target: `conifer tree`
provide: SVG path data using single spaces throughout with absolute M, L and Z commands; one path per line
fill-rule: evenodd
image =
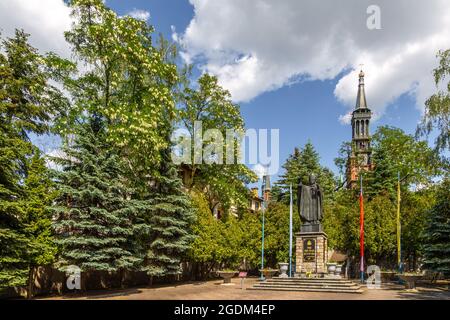
M 183 190 L 182 182 L 178 175 L 177 169 L 170 159 L 170 151 L 168 150 L 162 155 L 163 161 L 159 170 L 160 174 L 156 177 L 153 192 L 146 197 L 145 203 L 146 203 L 144 215 L 141 214 L 145 221 L 150 227 L 148 235 L 142 239 L 146 245 L 147 249 L 144 261 L 144 269 L 150 277 L 157 276 L 180 274 L 180 263 L 190 244 L 193 239 L 192 233 L 189 228 L 192 223 L 194 216 L 189 197 Z
M 24 194 L 23 188 L 20 184 L 20 180 L 25 174 L 26 157 L 30 152 L 31 144 L 19 138 L 13 131 L 4 121 L 0 121 L 1 130 L 0 139 L 0 290 L 10 287 L 24 285 L 27 278 L 27 267 L 26 258 L 29 242 L 24 233 L 21 219 L 23 212 L 20 201 Z
M 447 178 L 442 184 L 437 195 L 437 202 L 433 208 L 429 211 L 429 219 L 426 231 L 426 243 L 424 249 L 425 262 L 422 268 L 437 272 L 443 273 L 445 277 L 450 275 L 450 191 L 450 182 Z
M 63 148 L 65 155 L 53 160 L 62 167 L 62 171 L 55 171 L 55 177 L 59 193 L 54 210 L 56 220 L 55 227 L 57 238 L 57 242 L 61 247 L 61 253 L 58 266 L 62 269 L 70 265 L 77 265 L 82 271 L 97 270 L 114 271 L 133 268 L 139 260 L 131 252 L 129 240 L 133 232 L 132 220 L 139 204 L 130 199 L 132 191 L 125 186 L 120 158 L 106 141 L 102 120 L 97 116 L 93 115 L 90 120 L 79 126 L 73 142 L 66 142 Z
M 104 138 L 117 152 L 118 158 L 115 162 L 123 162 L 126 169 L 124 184 L 134 189 L 131 198 L 136 210 L 134 215 L 130 217 L 133 226 L 132 233 L 122 236 L 132 242 L 132 248 L 129 252 L 139 267 L 156 276 L 178 272 L 181 254 L 186 248 L 188 242 L 187 223 L 190 212 L 186 196 L 183 192 L 176 168 L 169 164 L 170 137 L 176 111 L 172 89 L 179 81 L 175 63 L 169 62 L 159 48 L 154 47 L 152 36 L 154 29 L 144 21 L 127 16 L 119 16 L 100 0 L 71 0 L 70 4 L 74 23 L 71 30 L 65 33 L 66 40 L 72 47 L 75 57 L 91 66 L 89 71 L 74 77 L 66 79 L 65 83 L 74 98 L 76 111 L 71 114 L 70 123 L 76 123 L 81 114 L 99 114 L 104 120 Z M 83 237 L 89 236 L 89 230 L 79 230 Z M 88 267 L 96 268 L 105 266 L 88 265 L 85 261 L 78 260 Z M 81 162 L 88 161 L 84 166 L 89 166 L 90 157 L 84 157 Z M 61 240 L 69 247 L 70 241 Z M 106 208 L 113 215 L 112 208 Z
M 14 37 L 2 41 L 0 45 L 0 289 L 24 285 L 27 280 L 29 268 L 45 256 L 51 260 L 52 253 L 38 243 L 45 238 L 46 245 L 51 242 L 47 232 L 48 222 L 45 210 L 49 193 L 47 184 L 39 186 L 32 181 L 44 177 L 46 170 L 38 151 L 29 140 L 29 133 L 41 134 L 49 132 L 52 120 L 56 122 L 62 109 L 67 106 L 67 100 L 58 89 L 48 83 L 53 78 L 49 70 L 53 56 L 42 56 L 28 44 L 28 34 L 17 29 Z
M 296 200 L 296 189 L 300 178 L 303 184 L 309 183 L 309 174 L 315 174 L 318 182 L 328 197 L 334 190 L 334 180 L 333 173 L 328 168 L 321 166 L 319 161 L 320 159 L 318 154 L 311 142 L 309 140 L 305 145 L 303 149 L 295 148 L 294 153 L 290 155 L 283 166 L 284 172 L 275 186 L 273 196 L 275 198 L 280 198 L 284 203 L 289 203 L 289 187 L 292 183 L 294 204 Z
M 23 231 L 29 242 L 29 247 L 26 255 L 28 263 L 28 298 L 33 297 L 33 289 L 36 267 L 48 265 L 53 262 L 56 254 L 56 246 L 54 242 L 52 228 L 52 214 L 50 208 L 56 195 L 54 187 L 49 175 L 49 170 L 47 169 L 45 160 L 42 156 L 38 148 L 34 147 L 34 152 L 28 160 L 28 171 L 27 176 L 24 180 L 24 189 L 25 195 L 22 201 L 23 218 L 22 216 Z

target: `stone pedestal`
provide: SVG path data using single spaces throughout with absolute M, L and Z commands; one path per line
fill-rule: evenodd
M 307 272 L 321 276 L 327 272 L 327 267 L 326 263 L 328 262 L 327 247 L 327 235 L 323 231 L 315 232 L 305 232 L 303 231 L 296 234 L 296 275 L 305 275 Z

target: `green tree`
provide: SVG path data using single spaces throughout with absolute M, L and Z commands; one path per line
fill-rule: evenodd
M 25 191 L 21 181 L 26 175 L 27 156 L 30 156 L 32 147 L 30 143 L 20 138 L 10 125 L 6 126 L 5 122 L 1 121 L 0 124 L 2 131 L 0 138 L 0 290 L 10 287 L 24 285 L 26 282 L 28 270 L 27 255 L 29 245 L 29 241 L 24 232 L 24 227 L 22 221 L 24 215 L 23 208 L 21 201 L 25 196 Z
M 170 150 L 167 150 L 159 171 L 160 173 L 154 180 L 155 184 L 150 195 L 148 200 L 145 200 L 146 206 L 144 218 L 150 227 L 148 234 L 140 240 L 145 242 L 144 248 L 147 249 L 144 261 L 144 268 L 150 276 L 178 275 L 181 271 L 180 266 L 181 260 L 193 239 L 192 233 L 190 227 L 194 218 L 194 214 L 188 196 L 182 189 L 182 182 L 178 175 L 177 168 L 170 161 Z
M 105 129 L 101 125 L 101 121 L 97 118 L 78 126 L 74 139 L 63 146 L 64 156 L 52 158 L 62 169 L 54 172 L 56 185 L 59 192 L 53 210 L 55 218 L 54 226 L 57 238 L 56 242 L 61 247 L 58 265 L 61 270 L 70 265 L 75 265 L 81 268 L 82 272 L 94 270 L 115 271 L 134 268 L 140 261 L 139 256 L 133 253 L 133 247 L 128 243 L 134 231 L 131 223 L 141 207 L 139 202 L 129 200 L 134 191 L 126 187 L 124 174 L 121 161 L 117 154 L 106 141 Z
M 153 27 L 143 21 L 127 16 L 120 17 L 105 5 L 103 0 L 71 0 L 72 15 L 75 21 L 71 30 L 65 33 L 66 39 L 71 46 L 75 57 L 89 66 L 88 71 L 66 79 L 65 86 L 74 98 L 74 106 L 69 123 L 76 121 L 81 114 L 86 111 L 92 114 L 98 113 L 104 117 L 108 126 L 107 135 L 108 140 L 121 150 L 127 165 L 129 175 L 135 177 L 135 181 L 140 183 L 143 189 L 147 188 L 148 180 L 142 178 L 153 174 L 161 160 L 162 151 L 169 147 L 168 137 L 172 128 L 166 126 L 167 119 L 175 120 L 175 104 L 171 87 L 177 83 L 178 79 L 175 65 L 167 61 L 160 48 L 154 47 L 152 39 Z
M 369 172 L 363 172 L 364 177 L 363 182 L 365 205 L 365 254 L 369 262 L 378 264 L 387 268 L 396 268 L 397 247 L 396 233 L 397 187 L 398 173 L 401 178 L 401 222 L 402 260 L 407 263 L 408 269 L 415 269 L 423 251 L 422 245 L 424 237 L 425 219 L 425 213 L 434 202 L 433 180 L 441 174 L 442 163 L 425 141 L 418 141 L 398 128 L 384 126 L 378 128 L 372 138 L 372 143 L 374 170 Z M 346 252 L 351 256 L 358 257 L 359 243 L 359 212 L 358 197 L 359 189 L 355 190 L 341 190 L 336 193 L 334 199 L 326 203 L 324 223 L 325 230 L 329 236 L 329 246 Z M 345 164 L 349 149 L 347 144 L 343 144 L 337 164 Z
M 320 159 L 319 155 L 310 141 L 308 141 L 305 145 L 303 149 L 295 148 L 294 153 L 290 155 L 286 161 L 282 166 L 284 172 L 280 177 L 279 181 L 276 182 L 274 190 L 274 198 L 280 198 L 285 203 L 289 203 L 289 188 L 292 183 L 294 204 L 296 202 L 297 196 L 296 191 L 299 179 L 305 184 L 309 183 L 309 174 L 315 174 L 320 185 L 326 197 L 331 197 L 335 188 L 334 176 L 331 170 L 320 165 Z
M 30 299 L 33 295 L 36 267 L 48 265 L 54 261 L 57 251 L 56 245 L 54 242 L 52 228 L 52 215 L 50 207 L 56 196 L 56 193 L 47 168 L 45 160 L 41 155 L 38 149 L 34 147 L 34 153 L 28 160 L 28 174 L 24 181 L 24 186 L 25 196 L 22 202 L 23 217 L 22 218 L 23 230 L 29 242 L 29 245 L 27 253 L 29 274 L 28 275 L 28 296 Z
M 437 194 L 437 202 L 428 213 L 429 215 L 426 228 L 426 238 L 424 252 L 425 259 L 423 268 L 436 272 L 443 273 L 447 278 L 450 274 L 450 191 L 450 183 L 448 179 L 445 179 L 442 183 Z
M 224 252 L 227 248 L 222 247 L 224 235 L 222 232 L 222 222 L 214 217 L 209 207 L 208 202 L 203 194 L 198 192 L 191 192 L 191 196 L 196 219 L 192 221 L 191 226 L 195 238 L 188 251 L 188 255 L 190 259 L 194 264 L 194 268 L 193 273 L 195 278 L 206 278 L 213 269 L 214 267 L 223 262 Z
M 256 268 L 260 262 L 261 234 L 261 223 L 259 217 L 252 213 L 244 213 L 242 217 L 238 218 L 233 215 L 227 215 L 223 220 L 217 219 L 212 214 L 206 195 L 200 192 L 192 191 L 191 195 L 196 218 L 191 227 L 195 235 L 195 239 L 191 244 L 188 252 L 190 260 L 194 265 L 193 273 L 195 277 L 204 279 L 213 271 L 219 269 L 234 269 L 243 268 L 247 270 Z
M 367 263 L 376 263 L 383 266 L 391 265 L 395 265 L 396 250 L 397 246 L 396 239 L 396 209 L 395 202 L 391 201 L 387 195 L 378 195 L 365 203 L 365 221 L 364 225 L 365 249 L 365 258 L 367 259 Z M 359 246 L 359 242 L 354 248 L 357 249 Z
M 288 262 L 289 256 L 289 206 L 283 203 L 276 203 L 274 202 L 269 205 L 265 213 L 265 266 L 277 268 L 279 262 Z M 300 228 L 300 219 L 296 209 L 293 212 L 293 233 L 298 232 Z
M 354 253 L 355 243 L 358 242 L 359 236 L 358 232 L 359 228 L 359 215 L 358 198 L 352 190 L 342 189 L 337 191 L 334 198 L 324 206 L 324 212 L 323 227 L 328 236 L 328 247 L 339 250 L 350 255 Z
M 188 82 L 181 93 L 179 111 L 181 124 L 189 133 L 191 137 L 195 137 L 195 122 L 201 122 L 203 133 L 212 128 L 218 130 L 223 137 L 227 136 L 227 130 L 238 132 L 244 132 L 244 123 L 238 106 L 232 102 L 230 93 L 219 85 L 216 77 L 205 73 L 198 79 L 196 89 L 192 88 Z M 186 188 L 206 189 L 211 209 L 220 203 L 227 211 L 231 206 L 242 207 L 247 206 L 249 193 L 245 185 L 256 180 L 255 174 L 244 165 L 238 163 L 238 156 L 239 144 L 237 139 L 233 139 L 234 146 L 224 138 L 222 152 L 233 150 L 234 161 L 230 164 L 226 164 L 225 157 L 221 159 L 215 159 L 214 163 L 208 163 L 197 164 L 193 162 L 184 164 L 188 169 L 189 176 L 185 181 Z M 205 146 L 212 140 L 205 139 L 198 150 L 205 150 Z M 194 157 L 203 155 L 195 152 L 195 142 L 193 142 L 191 153 Z M 217 157 L 223 156 L 217 153 Z
M 250 212 L 245 212 L 242 216 L 237 223 L 241 231 L 240 241 L 237 245 L 237 249 L 239 254 L 239 258 L 242 267 L 246 270 L 250 270 L 254 269 L 260 265 L 261 255 L 260 257 L 261 252 L 260 252 L 262 236 L 261 225 L 260 217 Z
M 29 271 L 37 264 L 50 262 L 52 258 L 51 239 L 48 233 L 48 216 L 45 208 L 50 200 L 50 191 L 45 169 L 38 151 L 27 138 L 30 133 L 41 134 L 49 132 L 52 121 L 57 123 L 61 111 L 67 107 L 68 101 L 59 90 L 49 83 L 53 78 L 53 73 L 49 71 L 50 67 L 51 55 L 43 56 L 28 44 L 28 34 L 16 29 L 15 37 L 3 40 L 0 45 L 0 212 L 0 289 L 25 285 L 29 276 Z
M 450 82 L 445 86 L 443 86 L 445 80 L 450 74 L 450 50 L 441 51 L 436 55 L 439 59 L 439 66 L 434 71 L 434 78 L 437 89 L 442 86 L 446 88 L 446 90 L 440 90 L 429 98 L 425 103 L 425 112 L 421 122 L 418 126 L 417 131 L 417 136 L 428 136 L 433 130 L 437 130 L 439 133 L 435 141 L 435 149 L 438 151 L 450 151 L 450 125 L 449 121 L 450 115 Z
M 436 194 L 435 187 L 421 189 L 416 191 L 412 190 L 404 191 L 401 196 L 401 239 L 402 259 L 407 269 L 417 270 L 419 261 L 422 259 L 425 240 L 425 234 L 427 223 L 427 214 L 436 202 Z
M 416 141 L 413 136 L 406 134 L 402 129 L 387 126 L 383 126 L 378 128 L 372 138 L 373 158 L 373 162 L 376 168 L 371 172 L 367 173 L 367 182 L 365 188 L 366 193 L 370 196 L 383 192 L 387 192 L 394 197 L 396 193 L 397 178 L 398 172 L 403 180 L 402 187 L 405 191 L 412 185 L 432 185 L 432 179 L 441 173 L 442 165 L 433 151 L 428 146 L 426 141 Z
M 75 123 L 85 114 L 100 118 L 105 128 L 105 137 L 111 148 L 116 148 L 121 162 L 125 165 L 126 175 L 125 184 L 134 190 L 131 199 L 139 202 L 139 211 L 132 217 L 133 230 L 132 241 L 135 257 L 141 259 L 140 268 L 146 270 L 150 276 L 159 276 L 178 272 L 182 252 L 187 248 L 189 239 L 187 226 L 190 219 L 189 203 L 178 178 L 176 168 L 171 165 L 168 154 L 176 113 L 173 88 L 179 83 L 176 66 L 173 62 L 173 49 L 160 37 L 158 48 L 154 45 L 152 37 L 154 29 L 145 22 L 128 16 L 120 17 L 100 0 L 71 0 L 72 15 L 75 21 L 71 30 L 65 33 L 66 39 L 72 47 L 75 57 L 89 66 L 88 71 L 65 79 L 65 86 L 74 98 L 75 107 L 68 122 Z

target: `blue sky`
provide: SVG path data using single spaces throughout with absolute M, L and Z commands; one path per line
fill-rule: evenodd
M 242 112 L 247 128 L 263 129 L 280 128 L 280 164 L 284 161 L 296 146 L 302 146 L 310 139 L 320 154 L 322 164 L 337 172 L 333 160 L 337 155 L 340 144 L 344 141 L 351 139 L 351 132 L 350 125 L 339 123 L 338 118 L 347 108 L 335 98 L 334 91 L 340 77 L 330 80 L 304 81 L 284 86 L 274 91 L 262 93 L 248 102 L 240 103 Z M 156 27 L 156 32 L 161 32 L 168 38 L 172 37 L 171 25 L 175 26 L 176 30 L 185 30 L 194 15 L 193 6 L 186 1 L 174 0 L 159 1 L 155 0 L 134 0 L 130 1 L 108 0 L 107 4 L 120 14 L 124 14 L 133 9 L 145 10 L 150 12 L 149 22 Z M 409 133 L 413 133 L 420 118 L 420 111 L 414 107 L 416 101 L 406 93 L 388 106 L 384 115 L 372 124 L 372 133 L 378 125 L 389 125 L 399 127 Z M 354 78 L 354 95 L 356 100 L 358 78 Z
M 367 100 L 376 117 L 371 125 L 371 133 L 380 125 L 396 126 L 411 134 L 415 131 L 426 99 L 435 92 L 431 70 L 437 65 L 436 52 L 450 47 L 450 2 L 446 0 L 423 1 L 419 0 L 378 0 L 380 29 L 371 29 L 366 22 L 373 17 L 370 0 L 348 0 L 342 3 L 334 0 L 309 1 L 287 0 L 280 1 L 264 0 L 106 0 L 106 4 L 120 15 L 125 15 L 137 10 L 150 13 L 149 22 L 168 39 L 174 37 L 181 46 L 183 59 L 197 66 L 197 75 L 205 71 L 217 75 L 221 84 L 230 91 L 235 101 L 239 103 L 247 128 L 280 130 L 280 165 L 296 146 L 302 146 L 310 139 L 320 154 L 322 164 L 337 172 L 333 160 L 337 155 L 341 143 L 352 138 L 347 116 L 355 104 L 360 64 L 364 64 Z M 37 0 L 31 1 L 1 0 L 0 5 L 0 27 L 3 36 L 11 36 L 16 28 L 23 28 L 31 34 L 30 42 L 42 52 L 53 51 L 70 59 L 70 49 L 64 40 L 63 31 L 70 28 L 70 10 L 62 0 Z M 58 148 L 58 138 L 35 137 L 35 142 L 47 152 Z

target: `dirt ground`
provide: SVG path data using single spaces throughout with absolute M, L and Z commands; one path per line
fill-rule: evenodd
M 443 287 L 431 287 L 422 285 L 418 285 L 417 290 L 413 292 L 405 290 L 403 286 L 396 284 L 382 284 L 380 289 L 368 289 L 364 287 L 364 293 L 360 294 L 336 293 L 309 292 L 256 291 L 247 289 L 259 280 L 255 278 L 245 279 L 243 287 L 241 289 L 241 279 L 234 278 L 231 285 L 222 285 L 222 280 L 216 280 L 201 282 L 188 282 L 150 287 L 141 287 L 116 290 L 93 291 L 86 294 L 71 294 L 62 296 L 40 297 L 36 299 L 89 299 L 112 300 L 229 300 L 337 300 L 370 300 L 429 299 L 450 300 L 450 291 Z

